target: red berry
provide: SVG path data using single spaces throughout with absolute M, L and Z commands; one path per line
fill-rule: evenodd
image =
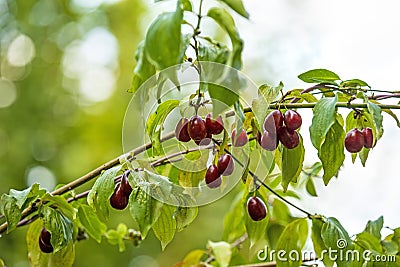
M 49 253 L 53 252 L 53 248 L 51 244 L 51 235 L 49 231 L 46 230 L 48 229 L 42 228 L 42 230 L 40 234 L 39 241 L 39 246 L 42 252 L 45 253 Z
M 228 176 L 232 174 L 234 169 L 234 162 L 230 154 L 225 154 L 219 157 L 217 167 L 220 175 Z
M 129 196 L 127 196 L 124 192 L 119 183 L 119 185 L 117 185 L 114 191 L 114 192 L 110 198 L 110 204 L 114 209 L 121 210 L 125 209 L 127 207 L 129 200 Z
M 345 138 L 345 147 L 348 152 L 355 153 L 360 152 L 364 146 L 364 138 L 363 134 L 359 129 L 355 128 L 348 132 Z
M 300 127 L 302 123 L 302 119 L 300 115 L 300 114 L 293 110 L 287 110 L 284 114 L 283 116 L 286 127 L 290 130 L 296 130 Z
M 267 116 L 264 122 L 264 130 L 265 130 L 271 133 L 276 133 L 279 128 L 283 125 L 283 116 L 280 110 L 275 110 L 270 113 Z
M 210 144 L 212 139 L 212 135 L 211 133 L 207 133 L 207 134 L 206 138 L 205 138 L 201 140 L 195 140 L 194 142 L 198 145 L 199 145 L 203 146 L 208 145 Z
M 191 139 L 188 132 L 188 122 L 189 122 L 187 118 L 183 118 L 181 119 L 180 119 L 176 127 L 175 131 L 175 135 L 178 140 L 182 142 L 187 142 Z
M 367 127 L 362 130 L 362 132 L 364 139 L 364 147 L 367 148 L 372 148 L 373 146 L 373 133 L 371 128 Z
M 218 167 L 214 165 L 211 165 L 207 170 L 205 180 L 206 183 L 209 188 L 216 188 L 220 186 L 222 182 L 221 175 L 219 174 Z
M 129 196 L 131 194 L 132 190 L 132 188 L 130 184 L 129 185 L 128 177 L 130 173 L 130 170 L 126 170 L 128 171 L 125 171 L 121 179 L 121 183 L 120 185 L 121 189 L 124 193 L 125 195 Z
M 236 137 L 236 129 L 233 129 L 231 137 L 233 146 L 237 147 L 241 147 L 248 143 L 248 137 L 246 131 L 244 129 L 240 132 L 239 136 Z
M 259 142 L 262 148 L 268 150 L 268 151 L 272 151 L 276 149 L 279 143 L 279 141 L 277 137 L 277 133 L 271 133 L 267 131 L 264 131 L 263 135 L 261 137 Z
M 211 134 L 220 134 L 223 130 L 224 128 L 222 118 L 223 117 L 219 116 L 215 119 L 212 119 L 212 115 L 210 114 L 208 114 L 205 121 L 207 132 Z
M 298 134 L 296 131 L 288 129 L 286 126 L 282 126 L 278 131 L 278 136 L 279 140 L 286 148 L 291 149 L 297 147 L 300 141 L 300 139 Z
M 264 202 L 259 198 L 255 196 L 251 197 L 250 197 L 247 202 L 247 209 L 248 213 L 252 220 L 257 221 L 259 221 L 265 218 L 267 214 L 266 206 Z
M 188 132 L 190 137 L 195 141 L 200 141 L 206 137 L 207 133 L 205 124 L 202 118 L 196 115 L 191 118 L 188 124 Z

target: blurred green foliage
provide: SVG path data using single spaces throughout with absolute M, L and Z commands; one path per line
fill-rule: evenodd
M 60 0 L 0 0 L 0 177 L 1 181 L 0 194 L 12 188 L 20 190 L 38 181 L 49 190 L 54 189 L 55 184 L 66 183 L 86 173 L 92 169 L 122 153 L 121 134 L 124 113 L 131 96 L 125 91 L 130 87 L 136 46 L 143 37 L 143 30 L 140 25 L 142 16 L 146 11 L 143 3 L 138 0 L 112 1 L 106 0 Z M 159 243 L 152 234 L 140 247 L 127 246 L 127 252 L 119 253 L 117 248 L 104 242 L 100 246 L 92 240 L 78 242 L 76 246 L 76 261 L 74 266 L 169 266 L 183 258 L 186 253 L 195 248 L 204 248 L 208 239 L 218 240 L 222 231 L 223 211 L 235 193 L 231 193 L 225 199 L 201 209 L 198 220 L 187 229 L 179 233 L 163 254 Z M 28 266 L 25 240 L 26 226 L 0 238 L 0 256 L 8 266 Z M 110 228 L 124 222 L 131 227 L 135 227 L 129 213 L 114 212 L 108 224 Z M 89 184 L 76 191 L 81 192 L 93 184 Z

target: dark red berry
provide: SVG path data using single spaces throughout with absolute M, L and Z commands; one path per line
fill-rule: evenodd
M 248 137 L 246 131 L 244 129 L 240 132 L 239 136 L 236 136 L 236 129 L 233 129 L 231 137 L 233 146 L 237 147 L 241 147 L 248 143 Z
M 51 235 L 49 231 L 46 230 L 48 229 L 42 228 L 42 230 L 40 234 L 39 241 L 39 246 L 42 252 L 45 253 L 49 253 L 53 252 L 53 248 L 51 244 Z
M 221 175 L 219 174 L 218 167 L 214 165 L 211 165 L 207 170 L 205 180 L 206 183 L 209 188 L 216 188 L 220 186 L 222 182 Z
M 206 137 L 207 133 L 205 123 L 202 118 L 196 115 L 191 118 L 188 124 L 188 132 L 190 137 L 195 141 L 200 141 Z
M 129 196 L 131 194 L 132 190 L 132 188 L 130 184 L 129 185 L 128 177 L 130 174 L 130 170 L 126 170 L 128 171 L 125 171 L 121 179 L 121 183 L 120 185 L 121 189 L 124 193 L 125 195 Z
M 217 163 L 218 170 L 220 175 L 228 176 L 232 174 L 234 169 L 234 162 L 231 155 L 227 154 L 223 154 L 225 155 L 220 156 L 218 160 L 218 165 Z
M 223 117 L 219 116 L 215 119 L 213 119 L 211 114 L 208 114 L 206 117 L 205 121 L 207 132 L 211 134 L 220 134 L 223 130 L 224 128 L 222 118 Z
M 345 138 L 345 147 L 348 152 L 355 153 L 360 152 L 364 146 L 364 138 L 363 134 L 359 129 L 355 128 L 348 132 Z
M 207 132 L 207 136 L 204 139 L 200 140 L 196 140 L 194 141 L 197 145 L 206 146 L 204 145 L 209 145 L 211 142 L 212 138 L 212 134 L 208 133 Z
M 284 122 L 286 126 L 289 130 L 296 130 L 300 127 L 302 123 L 302 119 L 300 115 L 300 114 L 293 110 L 287 110 L 284 114 L 283 116 Z
M 282 126 L 278 131 L 278 136 L 279 140 L 286 148 L 291 149 L 297 147 L 300 141 L 300 138 L 297 132 L 293 130 L 288 129 L 286 126 Z
M 373 146 L 373 133 L 371 128 L 367 127 L 362 130 L 362 132 L 364 139 L 364 147 L 367 148 L 372 148 Z
M 129 199 L 129 196 L 125 194 L 120 185 L 120 184 L 116 186 L 114 192 L 110 198 L 110 204 L 114 209 L 121 210 L 125 209 L 127 207 Z
M 191 140 L 191 139 L 188 132 L 188 124 L 189 120 L 187 118 L 184 118 L 180 119 L 176 127 L 175 131 L 175 135 L 178 140 L 182 142 L 187 142 Z
M 267 116 L 264 122 L 264 130 L 265 130 L 271 133 L 276 133 L 279 128 L 283 125 L 283 115 L 280 110 L 275 110 L 270 113 Z
M 279 143 L 279 141 L 277 137 L 277 133 L 271 133 L 267 131 L 264 131 L 263 135 L 261 137 L 259 142 L 262 148 L 263 148 L 269 151 L 272 151 L 276 149 Z
M 255 196 L 251 197 L 250 197 L 247 202 L 247 209 L 248 213 L 252 220 L 257 221 L 259 221 L 265 218 L 267 214 L 267 211 L 266 206 L 262 199 L 259 198 Z

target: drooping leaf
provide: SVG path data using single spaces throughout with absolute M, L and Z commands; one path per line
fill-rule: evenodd
M 303 144 L 302 138 L 300 135 L 300 141 L 298 146 L 292 149 L 289 149 L 283 146 L 282 157 L 282 186 L 285 192 L 286 191 L 290 182 L 296 182 L 299 175 L 300 175 L 303 165 L 305 150 Z
M 40 199 L 44 202 L 60 211 L 67 217 L 72 221 L 76 218 L 76 211 L 70 202 L 69 204 L 66 199 L 62 196 L 54 195 L 54 196 L 49 193 L 47 193 Z
M 284 260 L 280 257 L 277 257 L 276 261 L 277 263 L 277 267 L 300 267 L 302 260 L 301 256 L 302 254 L 302 250 L 305 245 L 308 235 L 308 223 L 306 218 L 298 219 L 292 222 L 286 226 L 278 241 L 276 251 L 286 251 L 285 258 L 288 260 Z
M 161 210 L 161 214 L 153 225 L 152 228 L 157 238 L 160 240 L 163 251 L 167 245 L 171 242 L 175 234 L 177 226 L 176 219 L 175 221 L 174 215 L 176 208 L 176 207 L 166 204 L 164 204 Z
M 4 215 L 6 219 L 8 225 L 7 228 L 7 233 L 9 233 L 14 230 L 17 226 L 18 223 L 21 218 L 21 214 L 22 212 L 20 208 L 18 207 L 17 203 L 17 199 L 9 195 L 5 194 L 3 194 L 0 199 L 0 213 Z
M 325 69 L 315 69 L 306 72 L 299 75 L 298 78 L 307 83 L 314 83 L 329 82 L 333 82 L 341 79 L 340 78 L 336 73 Z
M 192 223 L 197 216 L 198 212 L 198 207 L 197 207 L 195 202 L 191 196 L 184 194 L 176 194 L 177 202 L 179 205 L 175 210 L 173 214 L 173 217 L 176 221 L 176 231 L 179 232 L 181 231 Z
M 154 75 L 155 75 L 156 71 L 155 67 L 148 60 L 145 54 L 144 49 L 144 42 L 141 42 L 138 46 L 136 52 L 136 59 L 137 63 L 135 68 L 134 71 L 134 76 L 131 88 L 127 92 L 135 93 L 140 86 L 147 80 Z
M 212 253 L 214 256 L 216 261 L 219 265 L 221 267 L 228 267 L 231 260 L 232 254 L 231 246 L 229 243 L 223 242 L 216 242 L 208 241 L 208 245 L 207 246 L 211 249 Z
M 46 254 L 41 252 L 38 241 L 43 224 L 40 220 L 37 220 L 30 224 L 27 232 L 26 237 L 28 256 L 30 266 L 35 267 L 49 267 L 47 266 L 56 267 L 70 267 L 73 265 L 75 258 L 75 252 L 74 245 L 71 241 L 66 247 L 55 253 Z
M 161 143 L 160 139 L 161 135 L 161 132 L 163 128 L 163 124 L 169 113 L 175 108 L 179 105 L 180 101 L 178 100 L 167 100 L 159 105 L 154 113 L 151 114 L 147 120 L 146 125 L 146 131 L 149 136 L 152 143 L 153 150 L 155 155 L 159 154 L 161 151 Z
M 98 217 L 94 211 L 90 206 L 82 204 L 83 205 L 80 205 L 78 209 L 78 213 L 77 213 L 79 221 L 85 229 L 89 236 L 95 240 L 99 243 L 101 242 L 102 238 L 102 236 L 106 233 L 107 227 Z
M 344 143 L 345 133 L 342 126 L 336 120 L 332 127 L 328 131 L 324 142 L 318 152 L 318 156 L 320 159 L 324 170 L 323 179 L 326 186 L 329 183 L 330 179 L 337 174 L 344 161 L 345 157 L 344 150 Z
M 157 69 L 162 70 L 164 69 L 182 62 L 181 47 L 181 26 L 183 19 L 183 11 L 179 2 L 176 11 L 174 12 L 163 13 L 156 18 L 150 26 L 145 37 L 145 46 L 144 51 L 146 56 L 151 63 L 156 66 Z
M 372 234 L 368 232 L 363 232 L 359 234 L 357 234 L 356 240 L 356 244 L 364 249 L 369 249 L 367 250 L 373 251 L 378 253 L 382 253 L 383 251 L 382 252 L 381 240 Z
M 382 136 L 383 132 L 382 123 L 383 122 L 382 109 L 377 105 L 373 103 L 369 102 L 367 103 L 368 111 L 371 114 L 377 133 L 376 139 L 378 139 Z
M 242 16 L 246 18 L 249 18 L 249 14 L 245 9 L 242 0 L 220 0 L 220 1 L 224 2 L 231 8 L 236 12 Z
M 73 234 L 74 230 L 73 226 L 73 222 L 62 213 L 59 210 L 43 205 L 39 209 L 39 216 L 43 222 L 44 226 L 51 234 L 51 243 L 54 249 L 55 253 L 59 251 L 67 246 L 73 242 Z
M 312 177 L 309 177 L 306 184 L 306 189 L 308 193 L 312 196 L 316 197 L 318 196 L 316 190 L 314 182 Z
M 217 84 L 208 84 L 208 91 L 210 95 L 211 99 L 213 99 L 213 112 L 216 114 L 220 114 L 224 112 L 227 108 L 232 106 L 238 101 L 239 97 L 239 95 L 233 91 L 227 88 Z
M 314 115 L 312 120 L 312 124 L 310 127 L 310 136 L 313 146 L 318 150 L 319 150 L 324 141 L 325 137 L 329 130 L 335 122 L 336 118 L 335 113 L 337 100 L 337 96 L 333 97 L 327 97 L 321 98 L 315 106 L 313 110 Z
M 242 66 L 242 61 L 241 56 L 243 48 L 243 41 L 240 36 L 236 28 L 234 20 L 227 10 L 222 8 L 217 7 L 213 7 L 208 10 L 207 16 L 211 17 L 223 29 L 227 32 L 231 40 L 232 44 L 232 53 L 229 65 L 236 69 L 240 70 Z
M 109 212 L 109 200 L 114 190 L 114 179 L 117 175 L 121 168 L 121 166 L 119 165 L 104 171 L 96 181 L 91 190 L 87 198 L 87 201 L 90 206 L 95 209 L 96 213 L 104 217 L 104 218 L 108 218 Z
M 349 236 L 347 232 L 336 218 L 330 217 L 331 218 L 326 218 L 325 222 L 322 227 L 321 232 L 321 236 L 323 240 L 326 247 L 336 250 L 339 252 L 341 251 L 345 252 L 353 248 L 353 243 Z M 337 259 L 336 263 L 338 267 L 347 267 L 349 263 L 344 259 Z
M 150 192 L 152 184 L 148 184 L 142 183 L 140 187 L 138 186 L 134 188 L 130 196 L 129 205 L 130 211 L 133 218 L 137 223 L 139 225 L 139 229 L 144 239 L 146 237 L 148 232 L 154 224 L 160 215 L 162 210 L 163 204 L 157 200 L 151 197 Z
M 222 240 L 229 242 L 232 242 L 242 236 L 246 231 L 244 220 L 244 212 L 242 200 L 242 196 L 238 195 L 230 207 L 230 210 L 225 214 L 224 219 L 224 229 L 222 237 Z
M 322 257 L 323 262 L 326 267 L 332 267 L 334 263 L 329 257 L 323 257 L 322 253 L 323 253 L 328 250 L 323 240 L 321 235 L 322 227 L 324 223 L 320 218 L 313 218 L 312 221 L 312 232 L 311 236 L 315 252 L 317 257 L 321 259 Z

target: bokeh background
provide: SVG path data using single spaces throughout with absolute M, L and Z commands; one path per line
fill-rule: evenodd
M 67 183 L 112 158 L 122 154 L 121 136 L 124 113 L 131 96 L 126 91 L 130 86 L 134 64 L 134 52 L 151 20 L 159 13 L 174 8 L 174 0 L 155 4 L 148 0 L 0 0 L 0 193 L 8 192 L 9 188 L 22 189 L 37 181 L 50 190 L 58 183 Z M 298 74 L 313 68 L 327 68 L 336 72 L 344 79 L 359 78 L 368 82 L 374 89 L 399 90 L 400 52 L 400 40 L 398 32 L 400 28 L 399 3 L 395 0 L 375 1 L 371 0 L 333 1 L 303 0 L 254 0 L 244 2 L 251 16 L 249 21 L 235 15 L 242 37 L 245 41 L 244 58 L 244 72 L 258 84 L 266 82 L 276 84 L 282 80 L 288 89 L 307 86 L 296 78 Z M 384 116 L 385 134 L 372 152 L 365 168 L 358 162 L 353 166 L 348 158 L 338 179 L 334 179 L 327 188 L 318 182 L 319 200 L 305 195 L 300 205 L 314 212 L 337 217 L 352 234 L 362 230 L 367 220 L 385 215 L 385 226 L 395 227 L 400 225 L 400 215 L 397 211 L 399 181 L 398 166 L 400 152 L 400 131 L 391 118 Z M 165 267 L 179 261 L 190 250 L 204 247 L 207 241 L 221 239 L 223 215 L 234 196 L 234 192 L 217 202 L 201 208 L 197 221 L 176 237 L 163 253 L 157 240 L 152 235 L 138 248 L 127 247 L 127 252 L 119 253 L 116 248 L 105 243 L 99 245 L 90 240 L 77 243 L 76 266 L 128 266 Z M 21 229 L 0 238 L 0 256 L 11 266 L 28 267 L 24 237 L 26 228 Z M 309 165 L 316 160 L 316 153 L 309 141 L 308 128 L 311 121 L 311 111 L 302 111 L 304 125 L 301 131 L 307 144 L 306 160 Z M 114 213 L 108 226 L 114 227 L 121 221 L 133 225 L 128 213 Z M 217 2 L 206 0 L 206 6 Z M 206 27 L 213 27 L 206 20 Z

